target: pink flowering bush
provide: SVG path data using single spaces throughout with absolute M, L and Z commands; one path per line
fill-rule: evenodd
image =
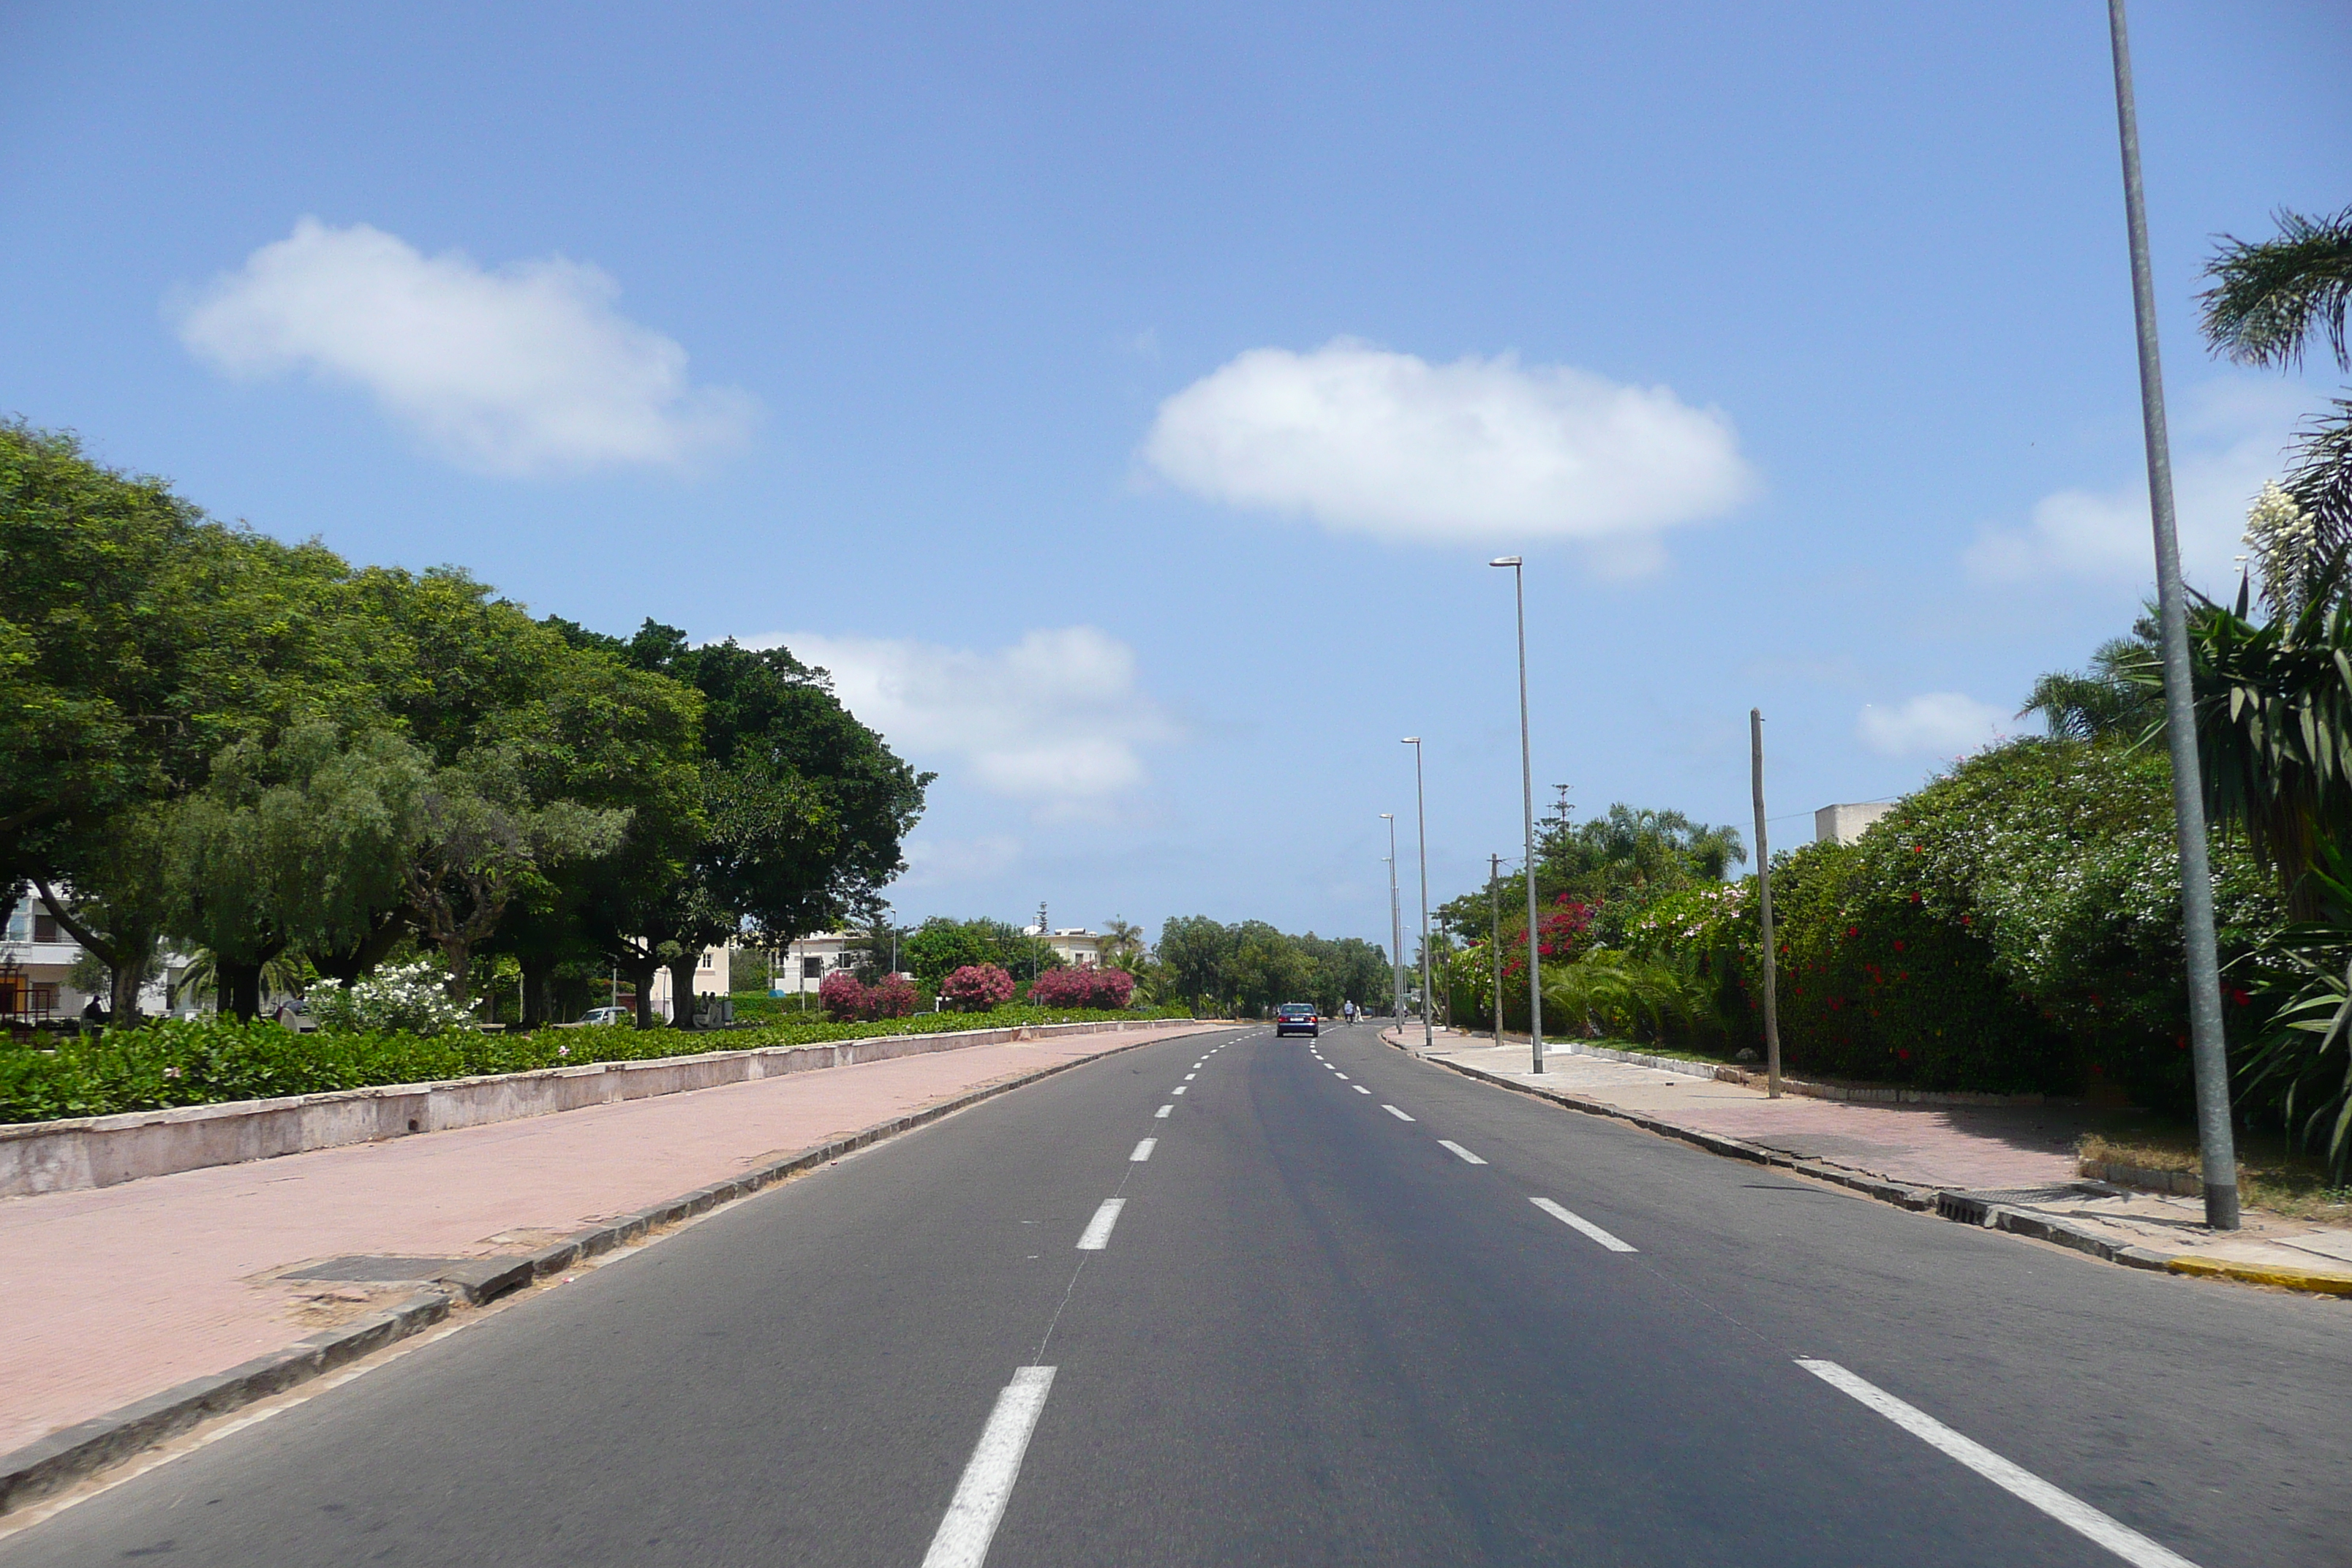
M 996 964 L 965 965 L 950 973 L 939 986 L 942 1003 L 962 1012 L 990 1011 L 1010 1001 L 1016 988 L 1010 973 Z
M 1026 998 L 1030 1005 L 1047 1007 L 1116 1010 L 1127 1008 L 1134 988 L 1133 975 L 1115 968 L 1084 965 L 1048 971 L 1033 983 Z
M 875 1020 L 909 1016 L 915 1013 L 921 1000 L 917 989 L 906 976 L 894 973 L 887 975 L 866 992 L 866 1000 L 869 1010 L 864 1016 Z
M 866 987 L 852 973 L 845 970 L 838 970 L 825 976 L 819 988 L 819 1001 L 831 1018 L 837 1022 L 863 1021 L 872 1017 L 870 994 Z

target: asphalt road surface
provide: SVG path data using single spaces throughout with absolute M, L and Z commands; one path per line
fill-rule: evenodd
M 1152 1044 L 1058 1075 L 751 1200 L 87 1500 L 1 1543 L 0 1568 L 155 1559 L 174 1564 L 829 1565 L 1376 1564 L 2312 1564 L 2352 1563 L 2352 1305 L 2144 1274 L 1882 1205 L 1472 1082 L 1383 1047 L 1368 1026 L 1278 1041 L 1261 1027 Z

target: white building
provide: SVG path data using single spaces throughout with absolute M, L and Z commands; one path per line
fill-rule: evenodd
M 1083 928 L 1066 928 L 1044 933 L 1044 939 L 1050 949 L 1059 956 L 1066 965 L 1075 966 L 1099 965 L 1102 956 L 1102 937 Z M 1033 928 L 1024 934 L 1035 935 L 1040 934 Z
M 848 952 L 854 939 L 846 932 L 828 931 L 813 933 L 794 941 L 772 955 L 770 993 L 772 997 L 816 993 L 826 974 L 852 965 Z
M 1819 808 L 1816 813 L 1816 842 L 1833 842 L 1844 845 L 1853 844 L 1869 826 L 1892 810 L 1892 803 L 1836 804 Z
M 28 893 L 8 908 L 4 942 L 0 942 L 0 1023 L 29 1024 L 78 1016 L 91 998 L 70 984 L 68 974 L 83 951 L 36 894 Z

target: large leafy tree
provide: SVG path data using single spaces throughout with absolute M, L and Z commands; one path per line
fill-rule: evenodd
M 640 1022 L 646 1022 L 652 968 L 669 967 L 674 997 L 688 998 L 700 950 L 741 933 L 775 947 L 816 930 L 879 918 L 881 889 L 904 868 L 901 842 L 919 816 L 930 775 L 915 772 L 840 703 L 824 675 L 800 663 L 786 649 L 747 649 L 731 639 L 694 647 L 682 631 L 649 620 L 626 643 L 562 622 L 550 623 L 574 646 L 611 654 L 635 668 L 695 690 L 701 700 L 698 820 L 669 876 L 641 879 L 598 900 L 591 914 L 614 961 L 638 976 Z M 692 1009 L 680 1004 L 676 1021 L 691 1027 Z

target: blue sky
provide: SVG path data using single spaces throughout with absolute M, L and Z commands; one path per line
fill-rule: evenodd
M 9 6 L 0 30 L 0 408 L 81 435 L 103 460 L 166 476 L 215 513 L 375 562 L 462 564 L 530 605 L 621 633 L 649 615 L 706 638 L 782 639 L 835 669 L 854 707 L 940 778 L 898 901 L 901 915 L 1052 912 L 1055 924 L 1196 912 L 1385 939 L 1384 810 L 1402 814 L 1411 907 L 1412 732 L 1426 736 L 1433 895 L 1466 888 L 1520 837 L 1508 577 L 1487 556 L 1526 553 L 1538 791 L 1676 807 L 1748 830 L 1747 709 L 1768 714 L 1776 844 L 1808 837 L 1812 806 L 1895 795 L 1993 731 L 2042 669 L 2079 664 L 2148 591 L 2140 437 L 2103 5 L 956 6 Z M 2137 5 L 2133 26 L 2155 250 L 2191 580 L 2223 586 L 2247 500 L 2333 378 L 2248 374 L 2211 363 L 2193 333 L 2196 278 L 2215 233 L 2264 234 L 2271 208 L 2344 205 L 2352 24 L 2314 4 Z

